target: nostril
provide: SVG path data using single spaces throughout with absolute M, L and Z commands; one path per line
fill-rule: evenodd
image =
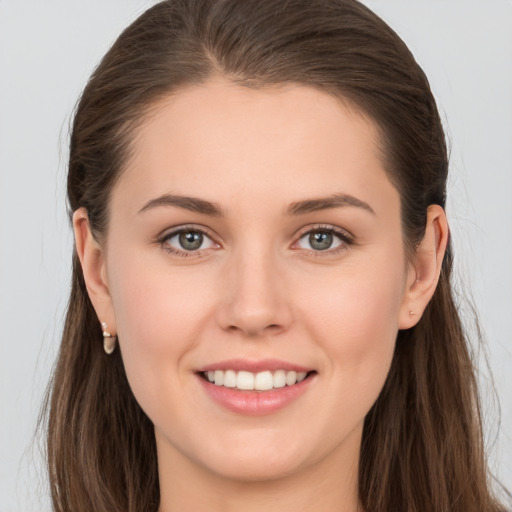
M 248 336 L 257 336 L 266 331 L 279 331 L 283 327 L 278 324 L 270 324 L 263 328 L 262 330 L 257 327 L 247 326 L 243 327 L 235 325 L 229 325 L 227 329 L 230 331 L 241 331 L 245 332 Z

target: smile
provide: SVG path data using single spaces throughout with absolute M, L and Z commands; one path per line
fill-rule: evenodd
M 243 415 L 256 416 L 269 415 L 289 406 L 314 387 L 318 377 L 318 372 L 313 369 L 277 360 L 270 359 L 255 361 L 232 359 L 232 360 L 215 363 L 199 369 L 196 374 L 203 390 L 212 401 L 226 410 Z
M 303 372 L 289 371 L 282 369 L 274 371 L 262 371 L 257 373 L 253 373 L 248 371 L 237 371 L 230 369 L 228 370 L 211 370 L 203 373 L 203 376 L 211 383 L 217 386 L 223 386 L 229 388 L 235 388 L 239 390 L 250 391 L 265 391 L 282 388 L 286 386 L 292 386 L 303 381 L 307 376 L 309 372 Z

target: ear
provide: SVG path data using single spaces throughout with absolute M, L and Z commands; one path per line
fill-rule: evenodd
M 91 230 L 87 212 L 85 208 L 80 208 L 73 213 L 73 227 L 75 238 L 76 249 L 81 265 L 88 294 L 98 317 L 99 322 L 108 324 L 106 330 L 114 336 L 117 332 L 114 311 L 108 285 L 104 250 L 93 236 Z
M 405 292 L 399 316 L 399 329 L 408 329 L 417 324 L 434 293 L 438 282 L 449 236 L 449 229 L 445 213 L 442 207 L 438 205 L 432 205 L 428 207 L 426 227 L 424 238 L 416 249 L 414 259 L 410 264 L 408 272 Z

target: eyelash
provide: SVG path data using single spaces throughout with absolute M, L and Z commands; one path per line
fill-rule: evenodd
M 341 240 L 341 243 L 333 249 L 327 249 L 323 251 L 316 250 L 307 250 L 308 254 L 314 257 L 323 257 L 336 255 L 345 250 L 355 243 L 355 238 L 348 232 L 340 228 L 328 225 L 316 225 L 312 228 L 309 228 L 301 233 L 297 238 L 297 242 L 293 243 L 295 244 L 307 235 L 316 232 L 320 232 L 332 234 Z
M 341 243 L 333 249 L 327 249 L 323 251 L 319 251 L 304 249 L 307 253 L 316 257 L 321 257 L 327 255 L 336 255 L 355 243 L 354 237 L 346 231 L 329 225 L 317 225 L 304 231 L 299 234 L 294 245 L 307 235 L 316 232 L 322 232 L 332 234 L 341 240 Z M 166 245 L 166 242 L 183 232 L 192 232 L 199 233 L 209 238 L 214 244 L 219 245 L 214 241 L 214 237 L 205 228 L 192 225 L 189 226 L 185 225 L 159 238 L 158 242 L 164 251 L 172 255 L 184 258 L 193 257 L 205 257 L 200 253 L 206 249 L 201 249 L 192 251 L 180 250 L 176 249 L 169 245 Z
M 193 225 L 185 225 L 177 229 L 176 229 L 171 232 L 164 235 L 158 240 L 158 242 L 164 251 L 172 255 L 184 258 L 193 257 L 204 257 L 201 253 L 205 249 L 201 250 L 189 251 L 183 250 L 181 251 L 165 243 L 180 233 L 188 232 L 199 233 L 209 238 L 214 244 L 219 245 L 214 240 L 214 238 L 211 233 L 207 230 L 205 228 Z

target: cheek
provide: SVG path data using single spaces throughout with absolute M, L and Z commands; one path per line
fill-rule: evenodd
M 404 290 L 404 275 L 400 270 L 384 272 L 385 265 L 381 266 L 375 264 L 364 270 L 360 268 L 352 273 L 344 273 L 337 278 L 326 281 L 326 291 L 321 295 L 309 296 L 305 310 L 304 317 L 309 319 L 308 326 L 310 333 L 328 356 L 330 368 L 345 393 L 354 390 L 367 395 L 369 405 L 376 398 L 387 376 L 393 355 L 398 328 L 398 318 Z
M 156 262 L 150 258 L 144 258 L 144 253 L 137 255 L 136 253 L 129 258 L 112 254 L 112 261 L 117 262 L 109 274 L 109 284 L 115 312 L 118 332 L 126 345 L 136 344 L 150 350 L 168 347 L 177 347 L 184 336 L 183 335 L 199 325 L 200 312 L 204 312 L 208 302 L 207 281 L 200 279 L 199 272 L 190 280 L 190 273 L 171 272 L 164 262 Z
M 133 391 L 140 403 L 145 406 L 158 389 L 172 389 L 183 375 L 179 371 L 183 357 L 193 348 L 200 338 L 199 334 L 204 327 L 210 294 L 204 287 L 199 292 L 197 278 L 193 282 L 178 273 L 172 273 L 163 265 L 158 265 L 135 253 L 130 257 L 112 253 L 112 260 L 116 263 L 109 275 L 109 285 L 114 307 L 118 335 L 126 373 Z

